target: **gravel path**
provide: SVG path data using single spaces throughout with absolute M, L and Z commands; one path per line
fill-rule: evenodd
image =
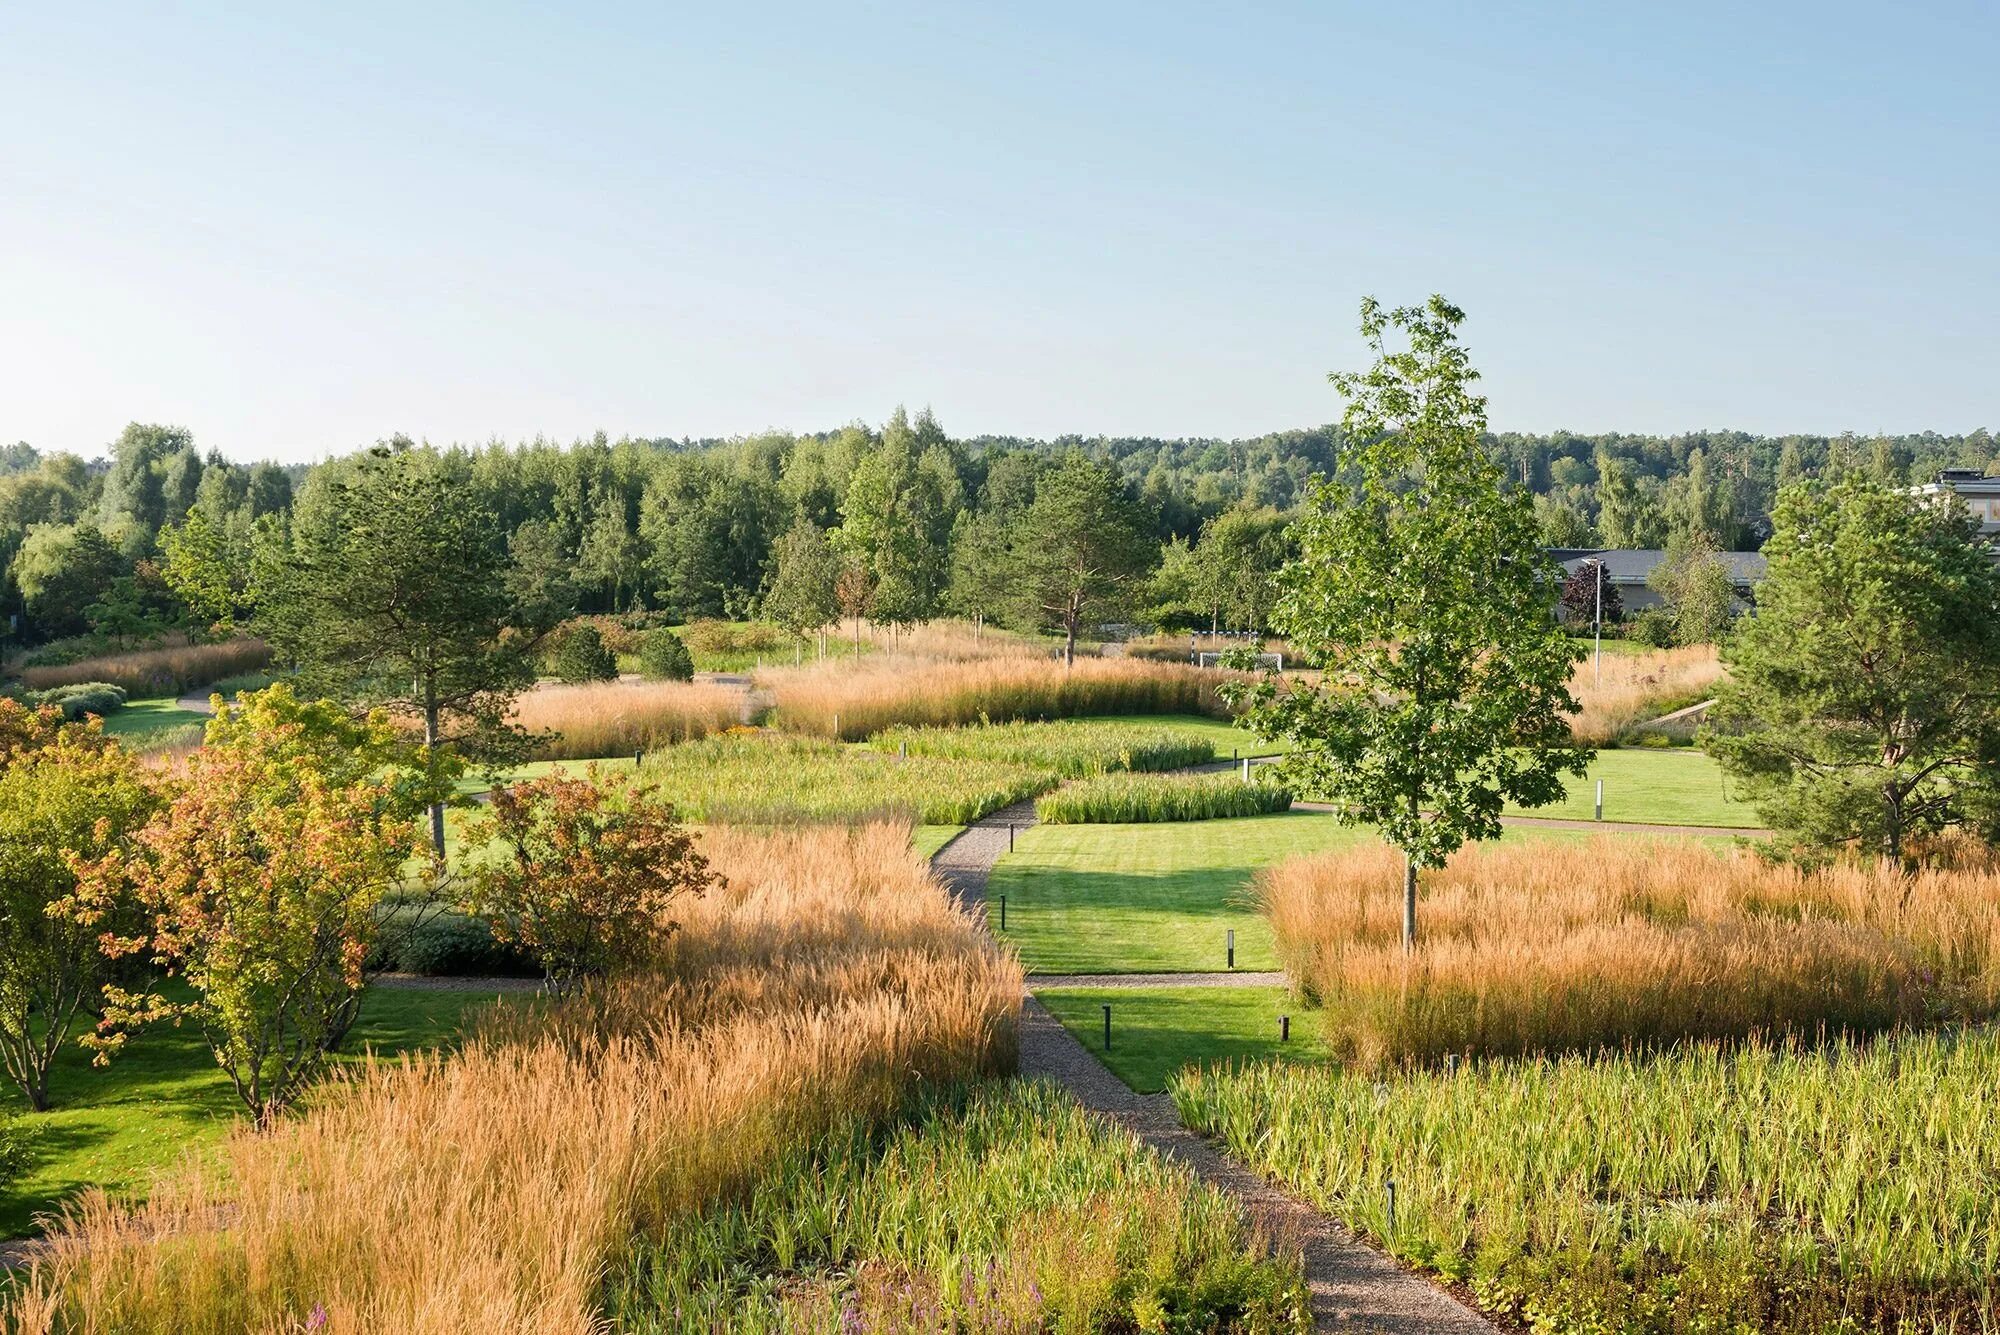
M 1235 1197 L 1249 1218 L 1279 1238 L 1296 1239 L 1301 1246 L 1316 1329 L 1381 1332 L 1385 1335 L 1492 1335 L 1495 1327 L 1427 1280 L 1402 1269 L 1336 1223 L 1226 1156 L 1183 1126 L 1168 1095 L 1138 1096 L 1085 1049 L 1032 995 L 1024 1000 L 1020 1041 L 1020 1074 L 1051 1078 L 1064 1086 L 1080 1103 L 1123 1126 L 1154 1150 L 1187 1165 L 1201 1180 Z M 983 907 L 988 873 L 1008 848 L 1009 826 L 1034 824 L 1032 802 L 999 811 L 970 826 L 934 856 L 931 863 L 962 906 Z M 1283 983 L 1283 974 L 1240 974 L 1040 976 L 1029 980 L 1037 986 L 1243 986 L 1271 980 Z

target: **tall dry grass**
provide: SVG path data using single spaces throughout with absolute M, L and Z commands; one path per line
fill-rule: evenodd
M 431 1333 L 483 1330 L 570 1335 L 597 1328 L 602 1275 L 634 1237 L 671 1237 L 675 1220 L 745 1186 L 762 1168 L 846 1119 L 889 1114 L 925 1082 L 953 1082 L 1012 1067 L 1022 973 L 955 906 L 908 848 L 906 827 L 762 834 L 710 830 L 702 843 L 727 885 L 681 912 L 682 927 L 657 976 L 604 988 L 562 1009 L 501 1012 L 458 1052 L 370 1065 L 334 1085 L 307 1114 L 268 1133 L 233 1135 L 216 1166 L 194 1161 L 161 1180 L 144 1206 L 124 1209 L 99 1195 L 87 1196 L 7 1303 L 6 1328 L 20 1332 L 153 1332 L 294 1331 Z
M 537 744 L 536 755 L 543 759 L 592 759 L 627 755 L 725 731 L 743 722 L 744 696 L 739 689 L 702 683 L 621 681 L 572 685 L 543 685 L 519 697 L 512 720 L 530 732 L 550 735 Z
M 906 627 L 867 622 L 862 629 L 863 643 L 887 654 L 943 662 L 959 662 L 998 658 L 1025 659 L 1048 659 L 1055 652 L 1045 643 L 1008 631 L 957 619 L 944 619 Z
M 1598 671 L 1587 658 L 1574 668 L 1569 686 L 1581 709 L 1570 716 L 1571 730 L 1577 740 L 1595 745 L 1613 742 L 1634 725 L 1705 699 L 1727 674 L 1713 645 L 1705 645 L 1605 656 Z
M 1419 906 L 1418 949 L 1407 956 L 1400 947 L 1401 854 L 1379 843 L 1281 863 L 1260 874 L 1255 887 L 1294 983 L 1324 1006 L 1329 1036 L 1338 1052 L 1366 1064 L 1434 1060 L 1448 1054 L 1497 1055 L 1662 1044 L 1689 1038 L 1734 1038 L 1760 1032 L 1873 1031 L 1900 1025 L 1991 1017 L 2000 1009 L 2000 869 L 1987 865 L 1904 874 L 1889 864 L 1847 863 L 1811 870 L 1770 864 L 1745 851 L 1720 852 L 1691 842 L 1598 839 L 1589 843 L 1500 845 L 1468 849 L 1425 879 Z
M 999 657 L 959 662 L 867 660 L 851 664 L 768 670 L 757 681 L 775 697 L 773 720 L 781 729 L 857 741 L 893 725 L 944 726 L 1117 714 L 1187 714 L 1228 717 L 1229 711 L 1216 692 L 1229 673 L 1125 659 L 1079 659 L 1072 667 L 1041 657 Z
M 237 675 L 253 672 L 270 665 L 271 649 L 261 640 L 245 638 L 216 644 L 171 646 L 106 655 L 57 666 L 32 667 L 22 670 L 22 682 L 31 689 L 43 690 L 59 686 L 101 681 L 119 686 L 134 698 L 176 695 Z

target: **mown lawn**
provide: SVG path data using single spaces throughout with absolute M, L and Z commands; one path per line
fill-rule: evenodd
M 158 732 L 194 725 L 203 725 L 211 718 L 208 714 L 182 708 L 171 698 L 133 700 L 103 719 L 103 730 L 108 735 L 134 739 Z
M 1040 989 L 1034 994 L 1086 1048 L 1138 1093 L 1165 1090 L 1169 1077 L 1183 1066 L 1275 1058 L 1312 1061 L 1327 1059 L 1318 1017 L 1284 987 L 1184 987 L 1152 989 Z M 1104 1048 L 1103 1005 L 1112 1007 L 1112 1045 Z M 1281 1017 L 1290 1015 L 1290 1040 L 1282 1039 Z
M 242 1113 L 241 1105 L 195 1027 L 163 1027 L 142 1033 L 105 1069 L 92 1068 L 89 1054 L 73 1044 L 61 1056 L 51 1082 L 54 1107 L 46 1113 L 29 1113 L 18 1093 L 8 1086 L 3 1103 L 34 1138 L 28 1171 L 0 1196 L 0 1237 L 19 1237 L 35 1231 L 34 1217 L 93 1185 L 117 1192 L 141 1192 L 153 1171 L 174 1163 L 183 1152 L 210 1150 Z M 371 989 L 342 1060 L 356 1060 L 366 1048 L 384 1055 L 447 1044 L 459 1033 L 469 1009 L 494 999 L 494 993 L 399 990 Z
M 1720 766 L 1704 753 L 1687 749 L 1612 749 L 1597 752 L 1587 777 L 1567 779 L 1568 797 L 1564 802 L 1534 809 L 1508 808 L 1508 814 L 1591 821 L 1594 817 L 1595 780 L 1605 780 L 1604 821 L 1756 828 L 1763 824 L 1753 807 L 1730 798 Z

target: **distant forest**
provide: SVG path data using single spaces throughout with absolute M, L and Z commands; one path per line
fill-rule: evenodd
M 247 588 L 259 544 L 282 544 L 302 513 L 337 520 L 342 479 L 369 456 L 432 455 L 492 519 L 493 540 L 520 562 L 565 570 L 580 612 L 656 611 L 679 617 L 754 615 L 771 585 L 782 540 L 801 525 L 820 531 L 895 595 L 892 619 L 984 611 L 975 574 L 1060 459 L 1080 454 L 1120 481 L 1159 555 L 1142 589 L 1136 580 L 1132 614 L 1167 626 L 1257 624 L 1264 573 L 1283 556 L 1282 524 L 1315 475 L 1339 476 L 1340 432 L 1331 426 L 1230 441 L 1197 439 L 951 437 L 930 414 L 897 412 L 881 426 L 715 440 L 632 439 L 434 447 L 399 436 L 322 464 L 228 463 L 181 428 L 132 424 L 95 460 L 18 443 L 0 448 L 0 608 L 13 617 L 12 646 L 75 636 L 121 643 L 199 620 L 162 574 L 176 544 L 198 535 L 218 567 Z M 1923 480 L 1949 465 L 2000 473 L 2000 449 L 1985 429 L 1966 435 L 1843 436 L 1491 434 L 1490 448 L 1510 480 L 1531 490 L 1549 546 L 1662 547 L 1675 533 L 1697 531 L 1721 549 L 1758 547 L 1776 489 L 1795 480 L 1861 471 L 1895 482 Z

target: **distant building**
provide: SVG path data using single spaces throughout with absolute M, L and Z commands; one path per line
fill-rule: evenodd
M 1664 605 L 1665 601 L 1647 583 L 1649 577 L 1667 558 L 1664 549 L 1565 549 L 1550 549 L 1549 555 L 1560 563 L 1567 575 L 1572 575 L 1593 560 L 1603 563 L 1606 583 L 1617 588 L 1626 613 Z M 1761 552 L 1725 551 L 1714 553 L 1729 571 L 1739 598 L 1747 604 L 1751 599 L 1752 586 L 1766 574 L 1766 559 Z
M 1918 495 L 1939 496 L 1954 494 L 1963 499 L 1972 517 L 1979 521 L 1981 535 L 1989 540 L 2000 536 L 2000 477 L 1989 477 L 1978 468 L 1946 468 L 1938 473 L 1933 481 L 1911 489 Z

